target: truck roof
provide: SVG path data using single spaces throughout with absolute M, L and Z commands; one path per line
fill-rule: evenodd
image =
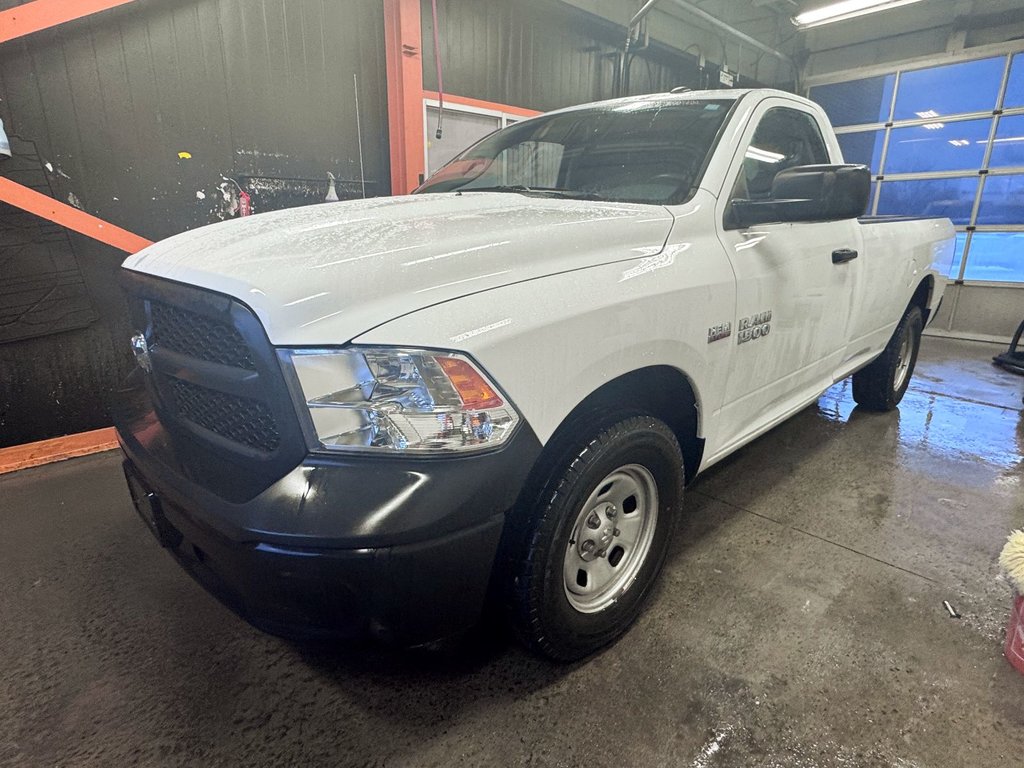
M 629 104 L 646 104 L 715 100 L 724 100 L 735 101 L 750 95 L 756 95 L 761 97 L 780 96 L 809 105 L 815 105 L 812 101 L 790 92 L 768 88 L 726 89 L 655 93 L 622 97 L 613 99 L 591 102 L 553 110 L 544 114 L 557 114 L 588 109 L 614 108 Z

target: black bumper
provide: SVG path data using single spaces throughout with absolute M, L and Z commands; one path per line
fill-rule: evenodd
M 207 589 L 251 623 L 263 630 L 290 637 L 331 637 L 373 635 L 404 646 L 422 644 L 458 633 L 476 623 L 484 604 L 504 521 L 541 449 L 538 440 L 524 423 L 502 450 L 473 457 L 445 459 L 368 458 L 342 460 L 312 455 L 252 499 L 239 503 L 227 501 L 169 468 L 146 446 L 173 444 L 152 412 L 147 419 L 117 426 L 125 456 L 125 471 L 136 507 L 163 546 Z

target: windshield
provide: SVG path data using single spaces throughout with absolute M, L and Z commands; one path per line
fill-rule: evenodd
M 688 199 L 696 189 L 709 152 L 731 105 L 731 100 L 689 101 L 647 100 L 579 110 L 535 118 L 495 132 L 455 158 L 435 173 L 416 193 L 492 191 L 594 200 L 674 205 Z

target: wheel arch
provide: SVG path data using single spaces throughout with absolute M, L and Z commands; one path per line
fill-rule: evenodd
M 923 318 L 923 325 L 927 328 L 932 310 L 932 298 L 935 288 L 935 279 L 933 275 L 927 274 L 918 285 L 907 306 L 918 306 L 921 310 Z
M 690 482 L 696 474 L 703 455 L 704 441 L 701 437 L 700 404 L 697 391 L 691 379 L 679 369 L 669 365 L 654 365 L 632 370 L 604 383 L 585 397 L 566 415 L 547 442 L 537 464 L 542 465 L 569 440 L 577 436 L 581 426 L 597 417 L 619 410 L 622 414 L 645 413 L 665 422 L 676 436 L 683 454 L 686 483 Z

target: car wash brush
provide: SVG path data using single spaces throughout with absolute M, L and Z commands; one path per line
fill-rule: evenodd
M 1004 574 L 1014 589 L 1013 606 L 1007 630 L 1005 649 L 1006 658 L 1018 671 L 1024 674 L 1024 531 L 1019 530 L 1011 533 L 999 557 L 999 564 Z

